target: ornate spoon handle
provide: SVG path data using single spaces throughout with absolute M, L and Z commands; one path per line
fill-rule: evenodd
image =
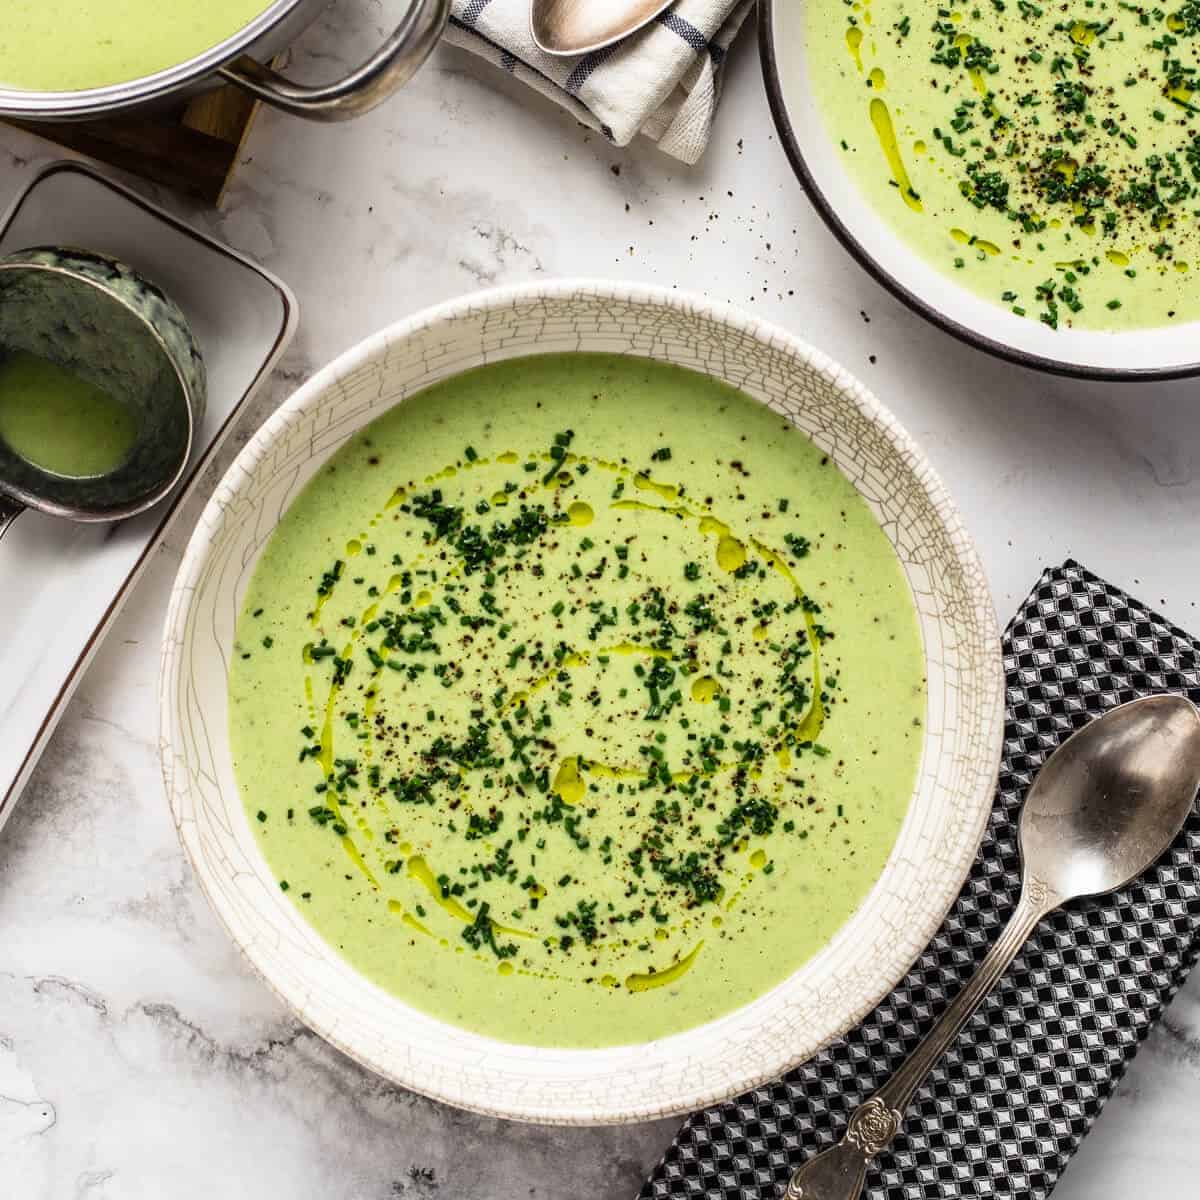
M 970 980 L 942 1014 L 933 1027 L 893 1076 L 853 1113 L 842 1141 L 801 1165 L 792 1176 L 784 1200 L 854 1200 L 860 1194 L 869 1162 L 893 1140 L 911 1098 L 984 998 L 1008 968 L 1040 920 L 1057 906 L 1060 899 L 1037 878 L 1026 879 L 1020 901 L 1002 934 Z

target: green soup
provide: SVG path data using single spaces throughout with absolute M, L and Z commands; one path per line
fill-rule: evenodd
M 134 447 L 139 429 L 138 418 L 129 406 L 71 371 L 23 350 L 0 355 L 0 440 L 17 455 L 46 472 L 74 478 L 103 476 L 121 467 Z
M 5 0 L 3 26 L 0 32 L 0 87 L 34 91 L 75 91 L 137 79 L 187 61 L 232 36 L 269 7 L 270 0 Z
M 908 806 L 924 735 L 923 654 L 909 589 L 890 544 L 855 489 L 800 431 L 738 391 L 702 375 L 636 358 L 580 354 L 520 359 L 462 374 L 401 404 L 339 450 L 287 511 L 260 558 L 246 595 L 229 682 L 233 763 L 252 825 L 287 897 L 357 969 L 407 1002 L 446 1021 L 512 1042 L 590 1048 L 647 1040 L 693 1027 L 760 996 L 828 942 L 879 878 Z
M 1018 314 L 1050 325 L 1112 330 L 1170 325 L 1200 318 L 1200 291 L 1192 279 L 1200 264 L 1200 97 L 1193 98 L 1200 61 L 1200 5 L 1193 0 L 1157 7 L 1106 0 L 1073 5 L 1017 0 L 945 0 L 936 6 L 911 0 L 805 4 L 808 67 L 831 133 L 856 179 L 884 216 L 926 257 L 958 281 Z

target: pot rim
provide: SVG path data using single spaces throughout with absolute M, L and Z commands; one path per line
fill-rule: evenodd
M 31 91 L 0 87 L 0 116 L 34 120 L 96 117 L 118 112 L 172 93 L 213 74 L 274 28 L 298 7 L 302 0 L 264 0 L 264 10 L 225 40 L 189 59 L 156 72 L 127 81 L 74 91 Z
M 758 21 L 759 56 L 768 103 L 779 139 L 795 175 L 826 227 L 864 270 L 910 310 L 959 341 L 1002 360 L 1048 374 L 1102 382 L 1156 382 L 1192 378 L 1200 374 L 1200 359 L 1164 366 L 1132 367 L 1110 367 L 1043 355 L 996 338 L 954 319 L 911 288 L 876 258 L 843 219 L 819 183 L 802 150 L 784 94 L 777 53 L 774 23 L 777 0 L 762 0 Z

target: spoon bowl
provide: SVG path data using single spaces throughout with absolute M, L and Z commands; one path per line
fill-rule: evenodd
M 1037 880 L 1058 896 L 1059 902 L 1114 891 L 1138 876 L 1162 854 L 1178 834 L 1192 806 L 1200 779 L 1200 713 L 1186 698 L 1176 695 L 1153 695 L 1123 705 L 1084 726 L 1061 745 L 1041 769 L 1025 800 L 1019 827 L 1021 852 L 1030 886 Z
M 559 56 L 584 54 L 614 44 L 648 24 L 669 7 L 673 0 L 532 0 L 530 28 L 534 42 L 544 53 Z

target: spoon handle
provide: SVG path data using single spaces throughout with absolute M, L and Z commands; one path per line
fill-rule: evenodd
M 900 1126 L 904 1110 L 920 1085 L 1009 966 L 1041 919 L 1061 901 L 1040 879 L 1031 876 L 1025 880 L 1020 900 L 1004 931 L 969 981 L 898 1070 L 852 1114 L 842 1141 L 801 1165 L 791 1177 L 784 1200 L 853 1200 L 860 1194 L 869 1162 L 892 1141 Z

